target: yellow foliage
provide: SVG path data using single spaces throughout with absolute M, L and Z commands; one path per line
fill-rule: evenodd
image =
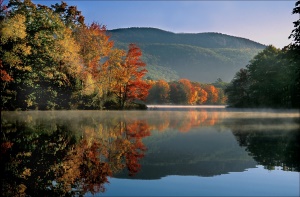
M 57 54 L 60 61 L 62 61 L 66 63 L 65 66 L 65 70 L 66 70 L 68 74 L 70 74 L 74 76 L 80 73 L 81 72 L 80 59 L 79 52 L 80 48 L 72 36 L 72 34 L 71 30 L 66 28 L 63 33 L 63 37 L 57 41 L 56 45 L 57 49 L 60 53 L 61 54 Z
M 83 94 L 88 95 L 92 94 L 93 92 L 94 94 L 95 86 L 95 82 L 91 74 L 88 73 L 84 81 L 84 85 Z
M 2 59 L 3 57 L 3 62 L 5 62 L 11 65 L 18 65 L 22 63 L 22 62 L 18 55 L 10 52 L 4 52 L 3 56 Z M 18 69 L 20 69 L 19 67 Z
M 4 43 L 8 42 L 10 40 L 15 41 L 18 39 L 23 39 L 25 38 L 27 34 L 26 33 L 25 18 L 26 17 L 20 14 L 16 14 L 16 15 L 3 21 L 1 25 L 1 31 L 0 29 L 1 35 L 1 42 Z
M 26 55 L 30 55 L 31 53 L 31 47 L 26 45 L 27 44 L 21 43 L 23 44 L 17 44 L 13 47 L 12 51 L 15 53 L 17 53 L 22 54 L 26 56 Z
M 21 176 L 21 177 L 26 179 L 26 177 L 31 176 L 31 169 L 27 168 L 25 168 Z

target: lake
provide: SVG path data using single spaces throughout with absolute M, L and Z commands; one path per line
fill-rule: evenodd
M 186 108 L 182 109 L 154 107 L 146 111 L 43 111 L 1 112 L 1 166 L 2 196 L 117 196 L 299 196 L 300 146 L 300 124 L 298 111 L 286 110 L 261 110 L 251 109 L 245 110 L 229 109 L 222 107 Z

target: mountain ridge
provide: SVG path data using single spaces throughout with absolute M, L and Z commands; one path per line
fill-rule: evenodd
M 108 30 L 108 34 L 115 43 L 115 46 L 127 50 L 128 43 L 135 43 L 142 49 L 143 55 L 143 59 L 147 65 L 148 72 L 147 76 L 155 80 L 159 79 L 163 79 L 167 81 L 177 80 L 179 78 L 187 78 L 193 81 L 205 82 L 207 83 L 215 81 L 218 78 L 229 82 L 240 68 L 245 67 L 252 58 L 259 52 L 263 50 L 266 46 L 254 41 L 244 38 L 232 36 L 220 33 L 175 33 L 156 28 L 132 27 L 130 28 L 124 28 Z

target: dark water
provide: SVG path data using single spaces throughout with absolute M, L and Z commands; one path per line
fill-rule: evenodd
M 23 112 L 1 112 L 1 172 L 2 196 L 73 196 L 84 195 L 107 196 L 286 196 L 299 196 L 300 146 L 299 113 L 294 111 L 251 110 L 246 111 L 201 109 L 191 110 L 135 111 L 83 111 Z

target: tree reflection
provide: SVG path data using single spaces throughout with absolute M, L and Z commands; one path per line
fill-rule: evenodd
M 170 112 L 170 111 L 158 113 L 159 118 L 155 117 L 156 121 L 151 124 L 153 130 L 157 130 L 163 132 L 167 130 L 168 129 L 175 129 L 181 132 L 189 132 L 191 129 L 203 126 L 212 126 L 216 124 L 222 114 L 221 112 L 216 112 L 212 111 L 210 112 L 205 110 L 197 111 L 192 110 L 190 111 L 185 111 L 185 113 L 183 113 L 179 111 L 174 111 Z
M 281 124 L 281 121 L 276 119 L 266 119 L 260 122 L 256 119 L 247 119 L 236 124 L 232 124 L 231 126 L 232 132 L 236 138 L 240 146 L 245 147 L 249 153 L 259 164 L 264 165 L 266 169 L 272 170 L 275 169 L 275 166 L 281 166 L 283 170 L 290 171 L 300 171 L 300 157 L 299 159 L 300 146 L 298 142 L 300 141 L 300 134 L 299 129 L 276 128 L 276 124 Z M 273 125 L 274 128 L 268 129 L 267 125 Z M 233 125 L 239 125 L 239 127 L 233 127 Z
M 150 135 L 149 125 L 143 120 L 133 120 L 124 116 L 120 116 L 113 118 L 104 118 L 94 119 L 90 117 L 85 117 L 78 121 L 72 120 L 61 120 L 61 117 L 36 117 L 28 115 L 20 118 L 11 119 L 7 118 L 1 118 L 1 154 L 2 196 L 67 196 L 82 195 L 88 192 L 94 193 L 105 191 L 105 185 L 108 181 L 108 177 L 121 170 L 127 167 L 129 175 L 134 176 L 140 169 L 140 159 L 144 157 L 146 148 L 142 141 L 143 138 Z

